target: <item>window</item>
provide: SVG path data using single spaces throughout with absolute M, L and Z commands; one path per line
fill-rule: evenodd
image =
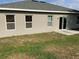
M 7 25 L 7 29 L 15 29 L 15 24 L 14 15 L 6 15 L 6 19 Z
M 26 24 L 26 28 L 32 28 L 32 16 L 26 16 L 26 20 L 25 18 Z
M 52 16 L 48 16 L 48 26 L 52 26 Z
M 79 24 L 79 15 L 77 18 L 77 22 L 75 23 Z

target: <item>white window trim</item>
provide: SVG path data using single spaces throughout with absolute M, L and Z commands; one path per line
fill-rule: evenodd
M 33 16 L 31 15 L 25 15 L 25 28 L 28 29 L 32 29 L 33 25 L 33 24 L 32 25 L 32 27 L 31 28 L 27 28 L 26 25 L 26 23 L 32 23 L 34 22 L 32 22 L 33 20 L 31 22 L 27 22 L 26 20 L 26 16 Z M 33 18 L 32 17 L 32 19 L 33 19 Z
M 6 14 L 5 17 L 5 21 L 6 31 L 15 31 L 16 29 L 16 16 L 14 14 Z M 14 22 L 7 22 L 6 20 L 6 16 L 8 15 L 14 15 Z M 7 23 L 15 23 L 15 29 L 7 29 Z
M 48 26 L 48 27 L 52 27 L 53 25 L 53 16 L 51 15 L 47 15 L 49 16 L 47 17 L 52 16 L 52 23 L 51 21 L 52 25 L 50 26 L 48 24 L 49 22 L 47 24 Z

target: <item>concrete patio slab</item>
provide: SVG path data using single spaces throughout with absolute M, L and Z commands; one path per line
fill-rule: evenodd
M 65 35 L 70 35 L 79 34 L 79 31 L 73 30 L 61 29 L 63 30 L 61 30 L 54 31 Z

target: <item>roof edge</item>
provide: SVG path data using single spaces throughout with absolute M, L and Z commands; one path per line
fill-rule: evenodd
M 79 13 L 79 12 L 75 12 L 63 11 L 57 11 L 45 10 L 41 10 L 29 9 L 24 9 L 12 8 L 6 8 L 0 7 L 0 10 L 9 10 L 13 11 L 11 10 L 16 11 L 23 11 L 36 12 L 44 12 L 57 13 Z

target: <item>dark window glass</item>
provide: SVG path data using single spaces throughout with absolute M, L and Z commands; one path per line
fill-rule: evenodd
M 32 20 L 32 16 L 26 16 L 26 22 L 31 22 Z
M 26 28 L 32 28 L 32 23 L 26 23 Z
M 15 23 L 7 23 L 7 29 L 15 29 Z
M 6 15 L 6 22 L 14 22 L 14 15 Z
M 75 23 L 79 24 L 79 17 L 77 17 L 77 22 Z

